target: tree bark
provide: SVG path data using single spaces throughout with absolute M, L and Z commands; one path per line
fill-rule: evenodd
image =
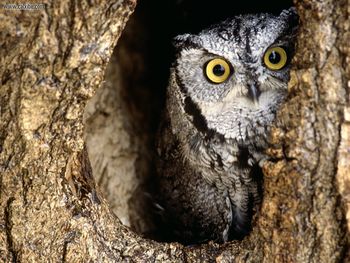
M 202 245 L 185 247 L 177 243 L 161 243 L 142 238 L 121 223 L 95 183 L 83 139 L 83 116 L 85 105 L 101 84 L 105 70 L 117 41 L 136 4 L 135 0 L 118 0 L 111 2 L 100 0 L 93 4 L 89 1 L 49 1 L 44 11 L 0 11 L 1 27 L 0 151 L 0 262 L 11 262 L 212 262 L 349 262 L 350 202 L 350 36 L 350 4 L 348 0 L 295 1 L 301 22 L 296 55 L 293 61 L 288 101 L 279 112 L 271 137 L 270 160 L 264 167 L 264 199 L 261 209 L 254 219 L 252 233 L 240 242 L 234 241 L 219 245 L 212 242 Z

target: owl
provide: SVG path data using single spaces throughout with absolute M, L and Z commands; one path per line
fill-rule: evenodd
M 157 146 L 157 200 L 160 213 L 158 225 L 162 232 L 164 239 L 189 244 L 201 243 L 210 240 L 221 243 L 234 239 L 240 240 L 250 232 L 253 213 L 258 209 L 262 199 L 262 172 L 261 165 L 266 158 L 264 151 L 268 145 L 269 128 L 274 120 L 276 112 L 286 98 L 291 58 L 294 51 L 294 43 L 298 22 L 298 18 L 294 7 L 275 15 L 265 13 L 240 15 L 226 20 L 196 34 L 186 34 L 175 37 L 176 58 L 171 68 L 165 107 L 158 133 Z

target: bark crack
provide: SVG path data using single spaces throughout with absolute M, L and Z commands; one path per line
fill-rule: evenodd
M 66 258 L 67 254 L 67 248 L 70 243 L 72 243 L 72 242 L 76 236 L 76 231 L 72 231 L 70 232 L 69 232 L 65 240 L 63 245 L 62 258 L 62 263 L 67 262 Z
M 11 212 L 11 205 L 15 199 L 16 198 L 12 197 L 7 200 L 7 201 L 4 213 L 5 224 L 6 238 L 7 244 L 7 248 L 9 252 L 12 256 L 12 261 L 10 262 L 16 263 L 14 262 L 19 262 L 18 257 L 18 251 L 16 251 L 14 247 L 14 243 L 11 231 L 12 231 Z

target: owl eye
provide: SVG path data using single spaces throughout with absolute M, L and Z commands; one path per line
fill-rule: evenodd
M 287 61 L 287 54 L 284 48 L 280 47 L 271 47 L 265 52 L 263 60 L 266 67 L 272 70 L 279 70 L 281 69 L 286 65 Z
M 218 84 L 223 82 L 227 80 L 231 72 L 231 69 L 228 63 L 224 59 L 218 58 L 216 58 L 211 60 L 206 64 L 205 71 L 206 77 L 212 82 Z

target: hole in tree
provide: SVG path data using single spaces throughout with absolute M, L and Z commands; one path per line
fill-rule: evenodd
M 292 6 L 292 1 L 244 1 L 239 3 L 229 0 L 215 2 L 207 0 L 191 0 L 144 1 L 140 0 L 134 13 L 131 17 L 115 49 L 105 74 L 105 82 L 91 101 L 87 105 L 85 113 L 86 130 L 85 134 L 88 151 L 95 179 L 114 212 L 124 224 L 143 236 L 158 240 L 167 240 L 167 229 L 159 229 L 152 215 L 152 194 L 154 183 L 155 166 L 154 162 L 156 133 L 158 128 L 161 112 L 165 102 L 165 94 L 169 73 L 169 69 L 174 56 L 171 41 L 174 36 L 185 33 L 196 33 L 202 29 L 236 14 L 267 12 L 278 14 L 281 10 Z

